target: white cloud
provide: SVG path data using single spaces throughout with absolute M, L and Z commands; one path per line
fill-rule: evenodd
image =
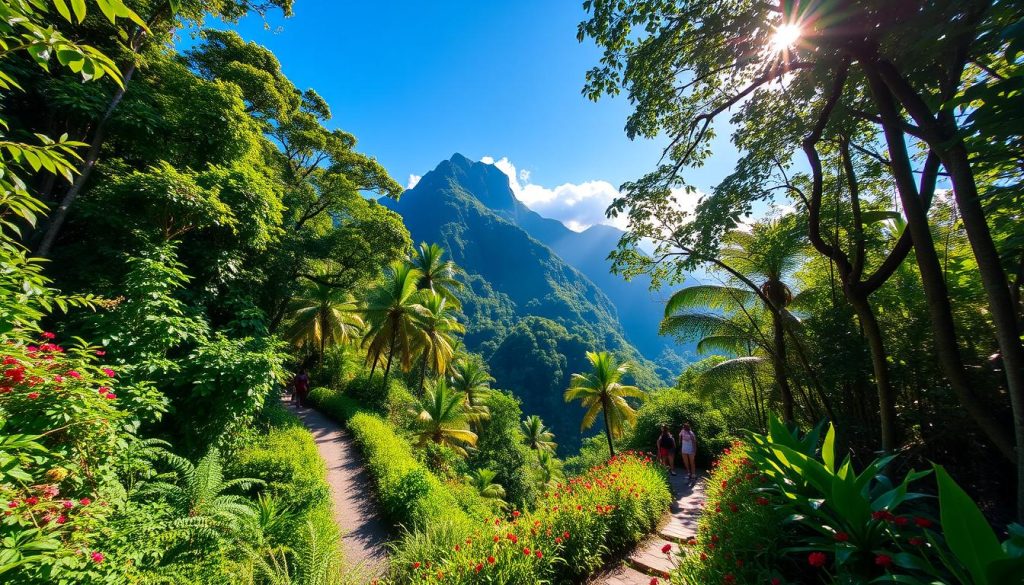
M 417 185 L 421 178 L 421 176 L 413 174 L 410 174 L 406 186 L 406 190 L 414 188 Z
M 516 197 L 528 207 L 543 216 L 559 220 L 571 230 L 582 231 L 596 224 L 608 224 L 626 230 L 626 218 L 621 215 L 616 218 L 605 217 L 605 210 L 620 193 L 616 187 L 607 181 L 601 180 L 592 180 L 581 183 L 565 183 L 551 188 L 529 182 L 531 174 L 528 169 L 518 169 L 506 156 L 496 160 L 491 156 L 481 157 L 481 162 L 494 165 L 508 176 L 511 187 Z M 681 208 L 693 212 L 701 195 L 699 192 L 687 193 L 681 189 L 673 192 Z

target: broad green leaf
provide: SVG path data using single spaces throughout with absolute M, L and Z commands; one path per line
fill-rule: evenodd
M 956 557 L 967 569 L 977 585 L 988 585 L 988 565 L 1004 557 L 998 538 L 975 503 L 949 475 L 942 466 L 936 464 L 934 467 L 939 488 L 940 518 L 946 540 L 950 549 Z
M 822 459 L 827 469 L 834 474 L 835 471 L 835 455 L 834 451 L 835 431 L 834 425 L 830 422 L 821 451 Z

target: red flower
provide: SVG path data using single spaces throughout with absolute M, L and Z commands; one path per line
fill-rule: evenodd
M 495 562 L 495 557 L 491 556 L 488 556 L 487 561 L 490 564 L 494 564 Z
M 724 575 L 724 582 L 730 584 L 735 582 L 735 577 L 732 573 L 728 573 Z
M 516 543 L 518 542 L 518 538 L 515 534 L 510 533 L 507 535 L 508 541 L 509 539 L 512 543 Z
M 66 500 L 62 502 L 62 504 L 65 509 L 69 509 L 73 508 L 75 504 L 72 500 Z
M 666 544 L 661 548 L 662 554 L 667 554 L 671 552 L 672 546 L 671 544 Z
M 907 541 L 913 546 L 920 546 L 924 544 L 924 540 L 922 538 L 918 537 L 912 537 Z
M 109 400 L 113 400 L 116 399 L 116 395 L 113 393 L 110 393 L 106 394 L 105 398 Z
M 517 518 L 521 515 L 519 511 L 518 510 L 514 510 L 516 511 L 513 511 L 512 516 Z
M 918 517 L 913 520 L 917 526 L 923 528 L 930 528 L 932 525 L 932 523 L 928 518 Z
M 909 517 L 901 516 L 894 519 L 894 523 L 898 526 L 902 527 L 908 525 L 909 521 Z
M 813 552 L 808 555 L 808 562 L 811 566 L 816 567 L 821 567 L 825 565 L 827 561 L 827 557 L 824 553 L 820 552 Z
M 762 496 L 757 498 L 756 502 L 757 504 L 762 506 L 767 505 L 769 504 L 769 500 Z
M 114 370 L 109 368 L 102 368 L 102 371 L 109 377 L 115 377 L 116 374 Z
M 482 563 L 478 563 L 474 568 L 475 572 L 479 573 L 483 568 L 483 564 Z
M 884 554 L 880 554 L 875 557 L 875 564 L 882 567 L 887 568 L 891 565 L 893 561 L 891 557 Z
M 649 585 L 657 585 L 659 584 L 659 580 L 656 578 L 652 578 L 649 583 Z
M 91 559 L 96 563 L 102 563 L 104 559 L 105 558 L 103 554 L 99 552 L 93 552 L 91 555 Z
M 63 515 L 61 515 L 56 519 L 57 524 L 62 524 L 66 523 L 67 519 L 67 517 Z
M 65 373 L 66 376 L 73 378 L 78 379 L 81 377 L 80 373 L 74 370 L 70 370 Z
M 29 399 L 33 400 L 37 399 L 40 395 L 38 392 L 32 392 L 27 395 Z
M 63 377 L 60 375 L 56 375 L 53 377 L 53 381 L 58 384 L 62 383 L 63 381 Z
M 532 552 L 530 548 L 524 548 L 523 551 L 524 555 L 529 556 L 531 553 Z
M 543 555 L 541 550 L 536 550 L 535 553 L 536 558 L 540 559 L 543 558 Z
M 708 557 L 707 557 L 706 553 L 702 552 L 700 554 L 700 560 L 702 561 L 706 561 Z
M 493 540 L 496 544 L 499 540 L 499 537 L 496 535 L 494 537 L 493 535 Z
M 781 585 L 781 580 L 778 578 L 776 577 L 771 579 L 770 585 Z
M 95 355 L 99 356 L 103 356 L 107 353 L 103 350 L 96 350 Z
M 55 338 L 56 337 L 54 333 L 50 332 L 45 332 L 45 331 L 41 333 L 41 337 L 45 339 L 49 339 L 51 340 Z
M 568 540 L 570 537 L 570 533 L 567 531 L 563 533 L 563 539 Z
M 30 505 L 36 505 L 38 502 L 38 498 L 35 496 L 31 496 L 25 499 L 26 503 Z
M 562 540 L 562 538 L 560 537 L 556 537 L 555 539 L 555 543 L 557 544 L 561 544 Z
M 417 561 L 412 563 L 412 567 L 414 570 L 420 568 L 421 564 L 419 561 Z
M 837 532 L 834 536 L 835 540 L 839 541 L 840 542 L 846 542 L 849 540 L 849 536 L 847 533 L 843 532 Z
M 13 500 L 8 503 L 8 508 L 15 508 L 19 505 L 18 504 L 17 500 Z
M 461 551 L 460 550 L 460 545 L 456 544 L 454 547 L 454 551 L 457 552 Z

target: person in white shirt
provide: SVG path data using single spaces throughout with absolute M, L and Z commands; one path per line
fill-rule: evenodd
M 695 456 L 697 448 L 697 439 L 691 428 L 690 423 L 685 423 L 682 429 L 679 433 L 679 445 L 684 466 L 688 474 L 688 478 L 691 480 L 696 480 Z

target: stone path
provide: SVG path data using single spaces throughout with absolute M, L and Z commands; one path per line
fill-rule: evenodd
M 301 407 L 288 403 L 288 407 L 298 416 L 313 435 L 320 455 L 327 467 L 327 480 L 330 486 L 335 520 L 342 531 L 342 545 L 346 570 L 356 582 L 367 582 L 376 577 L 382 576 L 386 568 L 386 544 L 389 534 L 388 525 L 378 514 L 370 475 L 363 465 L 357 448 L 347 430 L 314 409 Z
M 670 485 L 675 498 L 670 506 L 669 513 L 662 523 L 657 533 L 638 545 L 622 566 L 611 569 L 591 579 L 591 585 L 649 585 L 652 576 L 662 578 L 666 572 L 671 572 L 675 567 L 675 559 L 679 553 L 679 545 L 696 534 L 697 522 L 704 499 L 704 475 L 693 485 L 684 479 L 684 474 L 680 473 L 676 476 L 670 476 Z M 662 552 L 664 545 L 671 545 L 671 556 Z M 663 584 L 669 582 L 662 579 Z

